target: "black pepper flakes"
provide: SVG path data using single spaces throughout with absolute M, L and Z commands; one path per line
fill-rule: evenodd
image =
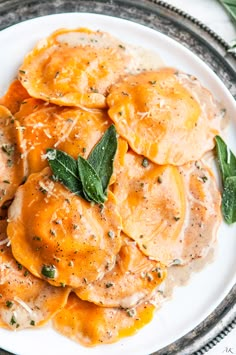
M 107 282 L 105 285 L 106 288 L 109 288 L 113 286 L 115 284 L 111 282 Z

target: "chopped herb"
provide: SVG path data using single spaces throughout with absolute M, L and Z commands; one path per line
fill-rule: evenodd
M 114 284 L 111 282 L 107 282 L 105 285 L 106 288 L 109 288 L 113 286 Z
M 160 176 L 158 176 L 157 181 L 158 183 L 162 183 L 163 181 L 162 177 Z
M 33 320 L 31 320 L 30 323 L 31 326 L 35 326 L 35 321 Z
M 29 275 L 29 271 L 27 269 L 24 273 L 24 277 L 28 276 Z
M 222 108 L 220 111 L 222 117 L 224 117 L 226 113 L 227 112 L 225 108 Z
M 133 317 L 137 314 L 136 313 L 135 309 L 127 309 L 126 312 L 129 317 Z
M 22 270 L 23 266 L 19 263 L 17 261 L 18 270 Z
M 179 221 L 180 219 L 180 217 L 175 216 L 174 219 L 175 221 Z
M 121 117 L 122 115 L 122 111 L 119 111 L 118 113 Z
M 145 249 L 147 249 L 147 245 L 143 244 L 142 243 L 142 247 Z
M 153 279 L 153 276 L 150 274 L 146 274 L 147 279 L 150 283 Z M 159 276 L 158 275 L 158 277 L 159 277 Z
M 3 180 L 3 183 L 10 184 L 10 181 L 8 180 Z
M 139 238 L 143 238 L 144 237 L 142 233 L 139 237 Z
M 114 232 L 112 231 L 108 231 L 108 235 L 112 240 L 114 237 Z
M 54 78 L 57 78 L 60 72 L 58 70 L 55 74 Z
M 181 265 L 182 263 L 180 259 L 175 259 L 173 260 L 171 265 Z
M 19 73 L 23 74 L 27 73 L 23 70 L 19 70 Z
M 14 315 L 13 314 L 10 321 L 10 325 L 13 325 L 17 323 L 16 319 Z
M 124 49 L 125 51 L 126 47 L 124 45 L 120 44 L 119 43 L 119 48 Z
M 48 278 L 54 278 L 56 273 L 56 267 L 53 265 L 43 265 L 42 269 L 41 270 L 42 275 Z
M 10 159 L 8 159 L 7 162 L 7 167 L 12 167 L 13 165 L 13 161 Z
M 90 90 L 94 93 L 98 93 L 98 89 L 91 87 Z
M 9 309 L 10 308 L 13 306 L 13 302 L 9 300 L 6 301 L 6 305 Z
M 142 166 L 146 168 L 147 167 L 149 166 L 149 162 L 147 158 L 143 158 L 142 162 Z
M 86 152 L 86 148 L 84 146 L 82 149 L 83 154 L 84 153 Z
M 207 176 L 202 176 L 201 178 L 204 183 L 208 180 Z
M 41 237 L 37 236 L 35 236 L 34 235 L 33 240 L 40 241 L 42 240 Z
M 156 84 L 156 80 L 153 80 L 149 81 L 149 83 L 153 85 Z
M 62 282 L 60 283 L 61 287 L 64 287 L 62 288 L 66 287 L 66 284 L 64 282 Z
M 7 154 L 9 156 L 13 153 L 15 149 L 14 146 L 15 145 L 7 144 L 3 144 L 1 148 L 3 152 Z
M 44 188 L 41 186 L 39 187 L 39 191 L 43 193 L 43 194 L 47 194 L 48 191 Z

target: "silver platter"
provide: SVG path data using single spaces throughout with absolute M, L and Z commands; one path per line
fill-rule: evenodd
M 224 83 L 236 100 L 236 55 L 228 52 L 229 46 L 225 41 L 206 26 L 194 18 L 182 11 L 162 1 L 154 0 L 102 0 L 98 1 L 88 0 L 55 0 L 51 1 L 47 0 L 0 0 L 0 30 L 22 21 L 36 17 L 50 14 L 70 12 L 87 12 L 110 15 L 130 20 L 157 30 L 165 34 L 179 42 L 193 52 L 209 66 L 218 76 Z M 236 284 L 218 307 L 201 323 L 190 332 L 175 342 L 151 355 L 201 355 L 205 353 L 213 347 L 225 337 L 236 325 Z M 0 349 L 0 355 L 10 355 L 10 353 Z

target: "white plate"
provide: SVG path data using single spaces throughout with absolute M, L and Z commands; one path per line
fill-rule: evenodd
M 48 326 L 40 329 L 12 332 L 0 329 L 0 347 L 9 351 L 22 355 L 49 355 L 53 354 L 62 355 L 86 354 L 97 355 L 116 355 L 125 354 L 146 355 L 158 350 L 181 337 L 199 324 L 204 318 L 208 316 L 225 297 L 236 281 L 236 224 L 229 227 L 222 223 L 219 233 L 217 251 L 214 262 L 210 264 L 202 271 L 194 275 L 188 285 L 177 289 L 172 300 L 164 305 L 161 310 L 157 312 L 154 320 L 134 336 L 123 339 L 117 343 L 93 348 L 85 348 L 56 333 Z M 177 42 L 158 32 L 132 22 L 112 17 L 83 13 L 67 13 L 38 18 L 18 24 L 0 32 L 1 63 L 0 68 L 0 95 L 4 93 L 10 82 L 15 76 L 18 68 L 22 61 L 24 56 L 34 45 L 36 41 L 58 28 L 64 27 L 73 28 L 81 26 L 108 31 L 125 42 L 145 47 L 156 51 L 161 57 L 167 66 L 173 66 L 179 69 L 197 76 L 201 81 L 227 109 L 230 120 L 226 139 L 231 148 L 236 153 L 236 109 L 234 100 L 221 81 L 199 58 Z

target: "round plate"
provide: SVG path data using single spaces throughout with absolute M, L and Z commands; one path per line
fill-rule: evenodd
M 0 68 L 1 86 L 0 90 L 4 91 L 13 77 L 24 55 L 34 44 L 36 40 L 46 35 L 56 28 L 85 26 L 105 30 L 128 42 L 141 45 L 157 51 L 167 65 L 171 65 L 197 76 L 227 108 L 229 115 L 235 118 L 235 104 L 231 96 L 219 79 L 208 67 L 213 69 L 233 95 L 236 95 L 235 74 L 233 67 L 233 57 L 224 58 L 222 54 L 226 52 L 227 46 L 222 40 L 195 24 L 189 29 L 189 19 L 181 15 L 175 17 L 168 6 L 162 3 L 158 5 L 150 1 L 139 1 L 138 5 L 131 1 L 114 1 L 107 3 L 100 1 L 60 1 L 46 2 L 24 1 L 23 6 L 21 1 L 6 1 L 0 2 L 0 21 L 2 26 L 7 26 L 27 18 L 50 13 L 68 11 L 93 12 L 119 16 L 138 22 L 158 30 L 157 32 L 131 22 L 123 21 L 116 18 L 84 14 L 68 14 L 36 19 L 10 28 L 0 33 L 0 46 L 4 49 Z M 200 273 L 195 275 L 188 286 L 178 289 L 174 295 L 174 299 L 166 304 L 156 315 L 154 321 L 133 337 L 125 339 L 116 344 L 90 349 L 86 349 L 56 334 L 49 328 L 11 333 L 3 330 L 0 331 L 0 346 L 10 351 L 20 354 L 35 354 L 63 354 L 67 353 L 71 355 L 75 353 L 86 354 L 123 354 L 145 354 L 155 352 L 159 354 L 191 354 L 198 350 L 217 335 L 217 333 L 235 317 L 235 302 L 236 288 L 232 288 L 236 279 L 236 261 L 233 252 L 236 248 L 235 227 L 230 228 L 222 225 L 220 232 L 216 260 Z M 235 134 L 236 122 L 231 121 L 229 129 L 228 141 L 235 152 L 236 151 Z M 196 56 L 182 46 L 160 33 L 164 33 L 180 42 L 198 55 Z M 16 15 L 12 18 L 13 8 Z M 207 67 L 198 57 L 205 61 Z M 43 338 L 45 342 L 39 341 Z M 206 39 L 202 38 L 203 33 Z

